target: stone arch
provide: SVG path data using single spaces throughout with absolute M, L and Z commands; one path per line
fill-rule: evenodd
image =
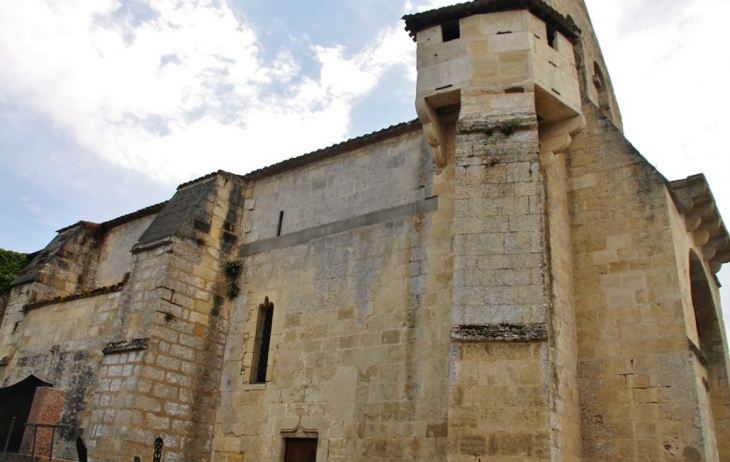
M 710 399 L 713 419 L 720 460 L 730 460 L 730 388 L 728 378 L 728 363 L 721 317 L 718 310 L 704 265 L 695 251 L 690 250 L 689 261 L 692 306 L 694 310 L 700 353 L 707 371 L 707 386 Z

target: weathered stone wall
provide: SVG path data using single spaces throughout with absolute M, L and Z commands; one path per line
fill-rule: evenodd
M 92 461 L 116 461 L 151 456 L 155 436 L 165 438 L 165 461 L 282 461 L 287 437 L 318 438 L 317 461 L 513 461 L 724 460 L 730 458 L 730 392 L 726 333 L 722 329 L 717 280 L 712 275 L 724 258 L 726 234 L 714 235 L 722 251 L 717 257 L 690 228 L 684 200 L 624 139 L 609 80 L 596 83 L 594 61 L 604 66 L 582 1 L 547 0 L 584 30 L 575 50 L 566 35 L 551 36 L 549 29 L 564 20 L 554 16 L 539 20 L 534 9 L 462 16 L 458 39 L 448 40 L 434 23 L 418 32 L 418 124 L 411 123 L 240 177 L 220 171 L 180 186 L 172 200 L 102 225 L 82 222 L 60 232 L 14 287 L 0 331 L 0 381 L 6 386 L 34 373 L 68 391 L 57 455 L 72 456 L 71 439 L 83 432 Z M 275 306 L 265 383 L 252 378 L 260 307 L 267 300 Z M 715 214 L 702 225 L 717 234 L 722 222 Z M 233 276 L 230 269 L 240 263 L 243 274 Z
M 480 457 L 520 457 L 530 460 L 578 458 L 579 417 L 576 384 L 576 358 L 570 258 L 562 255 L 569 247 L 570 238 L 564 165 L 554 164 L 551 169 L 540 164 L 541 139 L 538 124 L 556 123 L 580 115 L 580 91 L 571 42 L 558 34 L 549 44 L 546 23 L 526 11 L 509 11 L 470 16 L 460 20 L 460 40 L 444 41 L 440 26 L 418 32 L 419 70 L 417 105 L 426 133 L 428 123 L 435 122 L 427 107 L 442 108 L 458 86 L 460 109 L 456 125 L 455 152 L 445 158 L 455 157 L 454 288 L 452 303 L 453 350 L 449 418 L 449 460 L 470 461 Z
M 110 338 L 117 315 L 120 293 L 116 292 L 32 309 L 21 316 L 22 322 L 15 328 L 12 322 L 3 327 L 2 350 L 9 358 L 8 366 L 0 367 L 0 382 L 5 386 L 16 383 L 33 374 L 44 379 L 67 392 L 61 423 L 69 427 L 59 431 L 54 453 L 60 457 L 69 458 L 76 453 L 72 442 L 88 427 L 91 411 L 90 401 L 91 391 L 101 376 L 100 365 L 102 357 L 102 350 Z M 22 305 L 11 306 L 10 311 L 20 309 L 22 314 Z
M 227 261 L 234 259 L 233 250 L 238 237 L 235 224 L 240 223 L 243 200 L 242 181 L 233 175 L 222 174 L 181 189 L 178 194 L 184 201 L 170 201 L 173 212 L 183 218 L 176 221 L 169 210 L 159 215 L 160 220 L 149 227 L 150 233 L 163 226 L 169 233 L 186 237 L 152 241 L 148 247 L 137 246 L 127 302 L 117 336 L 119 340 L 147 339 L 148 349 L 143 352 L 124 352 L 104 357 L 105 374 L 94 397 L 97 411 L 91 420 L 89 449 L 95 460 L 131 460 L 136 455 L 152 454 L 154 437 L 161 435 L 165 442 L 165 461 L 201 461 L 209 459 L 215 412 L 218 402 L 223 350 L 228 329 L 229 304 L 223 270 Z M 190 197 L 195 197 L 193 209 L 186 206 Z
M 320 451 L 330 461 L 443 460 L 446 456 L 451 261 L 449 228 L 453 214 L 451 189 L 452 168 L 435 173 L 430 168 L 431 153 L 419 133 L 404 135 L 336 159 L 288 172 L 280 178 L 264 179 L 247 186 L 247 202 L 258 208 L 267 202 L 266 195 L 279 200 L 264 212 L 277 218 L 279 210 L 295 215 L 316 194 L 320 214 L 301 226 L 283 229 L 312 232 L 301 241 L 288 244 L 286 232 L 263 251 L 242 247 L 246 270 L 242 283 L 244 291 L 234 307 L 222 383 L 222 400 L 216 423 L 215 456 L 216 461 L 281 460 L 285 435 L 300 427 L 317 433 Z M 266 384 L 251 384 L 251 367 L 258 308 L 266 296 L 274 305 L 273 333 Z M 328 170 L 351 181 L 346 181 L 311 181 Z M 358 187 L 368 199 L 359 210 L 350 208 Z M 319 232 L 317 225 L 334 222 L 331 233 Z M 276 222 L 267 222 L 267 233 L 276 228 Z M 250 244 L 255 228 L 246 238 Z
M 61 424 L 69 426 L 58 434 L 56 454 L 67 457 L 75 454 L 73 440 L 84 432 L 95 419 L 107 421 L 114 417 L 100 405 L 99 396 L 94 396 L 97 388 L 117 388 L 122 374 L 108 369 L 102 349 L 120 335 L 120 326 L 125 326 L 126 315 L 121 308 L 129 301 L 129 285 L 124 286 L 124 274 L 131 270 L 131 261 L 120 248 L 127 244 L 127 255 L 143 229 L 149 225 L 150 218 L 141 218 L 113 228 L 109 234 L 109 240 L 100 252 L 99 225 L 81 224 L 62 232 L 37 258 L 27 274 L 29 282 L 13 287 L 11 303 L 0 327 L 0 358 L 4 358 L 8 365 L 0 366 L 0 384 L 11 385 L 33 373 L 67 392 Z M 115 262 L 100 273 L 107 279 L 97 280 L 97 262 L 108 260 L 103 251 L 112 251 Z M 123 376 L 129 377 L 140 370 L 125 368 Z M 102 285 L 116 287 L 91 290 Z
M 408 204 L 424 198 L 423 192 L 431 167 L 432 160 L 426 156 L 412 154 L 422 152 L 420 136 L 413 135 L 408 137 L 372 146 L 318 163 L 303 170 L 285 171 L 273 177 L 257 181 L 253 195 L 247 198 L 243 223 L 246 243 L 276 237 L 280 213 L 284 211 L 281 229 L 281 235 L 290 234 L 343 220 Z
M 33 287 L 35 294 L 31 294 L 31 300 L 38 299 L 43 299 L 71 294 L 77 291 L 85 291 L 94 288 L 95 277 L 98 260 L 98 225 L 81 222 L 72 227 L 62 230 L 46 248 L 38 254 L 13 284 L 33 282 L 40 282 Z
M 576 48 L 577 61 L 579 72 L 581 76 L 581 86 L 583 95 L 597 106 L 601 107 L 619 129 L 622 129 L 622 119 L 609 74 L 584 1 L 580 0 L 543 0 L 565 16 L 571 16 L 582 32 L 579 44 Z M 603 88 L 596 87 L 595 78 L 603 79 Z M 595 69 L 596 63 L 603 75 L 596 75 Z
M 588 120 L 586 129 L 575 138 L 568 154 L 568 184 L 571 209 L 576 310 L 582 419 L 583 459 L 599 461 L 620 460 L 661 460 L 684 456 L 690 460 L 718 460 L 711 429 L 701 413 L 706 404 L 696 357 L 688 346 L 685 314 L 677 267 L 684 255 L 676 255 L 667 209 L 666 182 L 633 148 L 611 122 L 589 103 L 583 108 Z
M 681 298 L 685 323 L 685 331 L 691 348 L 696 354 L 696 374 L 701 383 L 698 388 L 702 405 L 699 410 L 703 426 L 706 430 L 705 438 L 717 446 L 720 461 L 730 459 L 730 383 L 728 375 L 728 361 L 727 338 L 723 321 L 717 280 L 708 264 L 701 256 L 705 255 L 703 245 L 707 243 L 701 239 L 696 240 L 693 232 L 688 230 L 688 223 L 692 219 L 681 214 L 680 205 L 676 202 L 667 187 L 667 214 L 673 239 L 673 243 L 677 266 L 678 288 Z M 703 230 L 697 230 L 700 235 Z
M 546 212 L 545 228 L 548 235 L 548 269 L 545 274 L 547 289 L 550 295 L 548 307 L 548 320 L 550 327 L 549 343 L 550 347 L 551 424 L 553 443 L 553 460 L 581 460 L 581 444 L 579 392 L 577 373 L 577 346 L 573 290 L 573 268 L 571 250 L 571 222 L 568 202 L 567 183 L 567 169 L 564 153 L 559 153 L 550 161 L 541 160 L 545 178 Z
M 488 335 L 468 339 L 471 343 L 455 342 L 449 418 L 450 461 L 472 461 L 476 457 L 522 456 L 524 460 L 540 460 L 550 456 L 549 383 L 548 350 L 545 333 L 537 336 L 533 344 L 527 334 L 532 329 L 546 330 L 545 257 L 543 225 L 543 181 L 538 160 L 538 139 L 532 94 L 513 95 L 512 101 L 523 102 L 507 115 L 498 108 L 480 121 L 478 112 L 468 110 L 481 106 L 496 107 L 490 96 L 469 95 L 457 125 L 454 244 L 454 291 L 452 303 L 452 321 L 455 327 L 513 325 L 526 332 L 510 344 Z M 509 137 L 501 133 L 488 136 L 484 131 L 499 118 L 519 117 L 521 128 Z M 498 94 L 494 99 L 505 98 Z
M 108 231 L 102 240 L 102 244 L 99 253 L 99 261 L 96 272 L 95 279 L 95 286 L 100 287 L 112 285 L 121 281 L 126 273 L 130 271 L 132 262 L 132 256 L 131 249 L 135 245 L 142 234 L 149 226 L 157 215 L 151 215 L 126 224 L 122 226 L 118 226 Z
M 0 295 L 0 334 L 2 331 L 2 320 L 4 319 L 6 310 L 11 299 L 11 295 L 10 292 Z

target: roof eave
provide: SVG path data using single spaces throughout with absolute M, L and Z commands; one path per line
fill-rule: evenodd
M 570 16 L 564 16 L 541 0 L 475 0 L 475 1 L 449 6 L 433 10 L 402 16 L 406 24 L 406 29 L 415 42 L 418 33 L 431 27 L 475 15 L 525 9 L 544 21 L 553 28 L 559 32 L 574 44 L 580 40 L 581 31 Z

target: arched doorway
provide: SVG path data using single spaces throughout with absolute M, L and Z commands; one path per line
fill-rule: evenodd
M 728 381 L 728 374 L 727 353 L 723 339 L 723 331 L 721 325 L 721 317 L 718 313 L 718 308 L 715 303 L 712 290 L 703 264 L 696 252 L 690 251 L 689 260 L 691 287 L 691 294 L 701 355 L 704 359 L 704 364 L 707 370 L 707 384 L 720 460 L 730 460 L 730 385 Z

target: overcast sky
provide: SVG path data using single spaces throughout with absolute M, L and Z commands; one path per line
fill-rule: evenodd
M 415 48 L 399 18 L 404 14 L 454 3 L 443 0 L 24 0 L 0 2 L 0 211 L 0 247 L 27 252 L 43 248 L 59 228 L 83 219 L 100 222 L 170 198 L 177 184 L 219 169 L 242 173 L 414 118 Z M 627 137 L 670 180 L 701 172 L 706 173 L 721 211 L 730 216 L 727 145 L 722 138 L 730 128 L 727 49 L 722 36 L 730 10 L 728 0 L 587 0 L 619 101 Z M 730 299 L 730 268 L 721 273 L 726 301 Z

